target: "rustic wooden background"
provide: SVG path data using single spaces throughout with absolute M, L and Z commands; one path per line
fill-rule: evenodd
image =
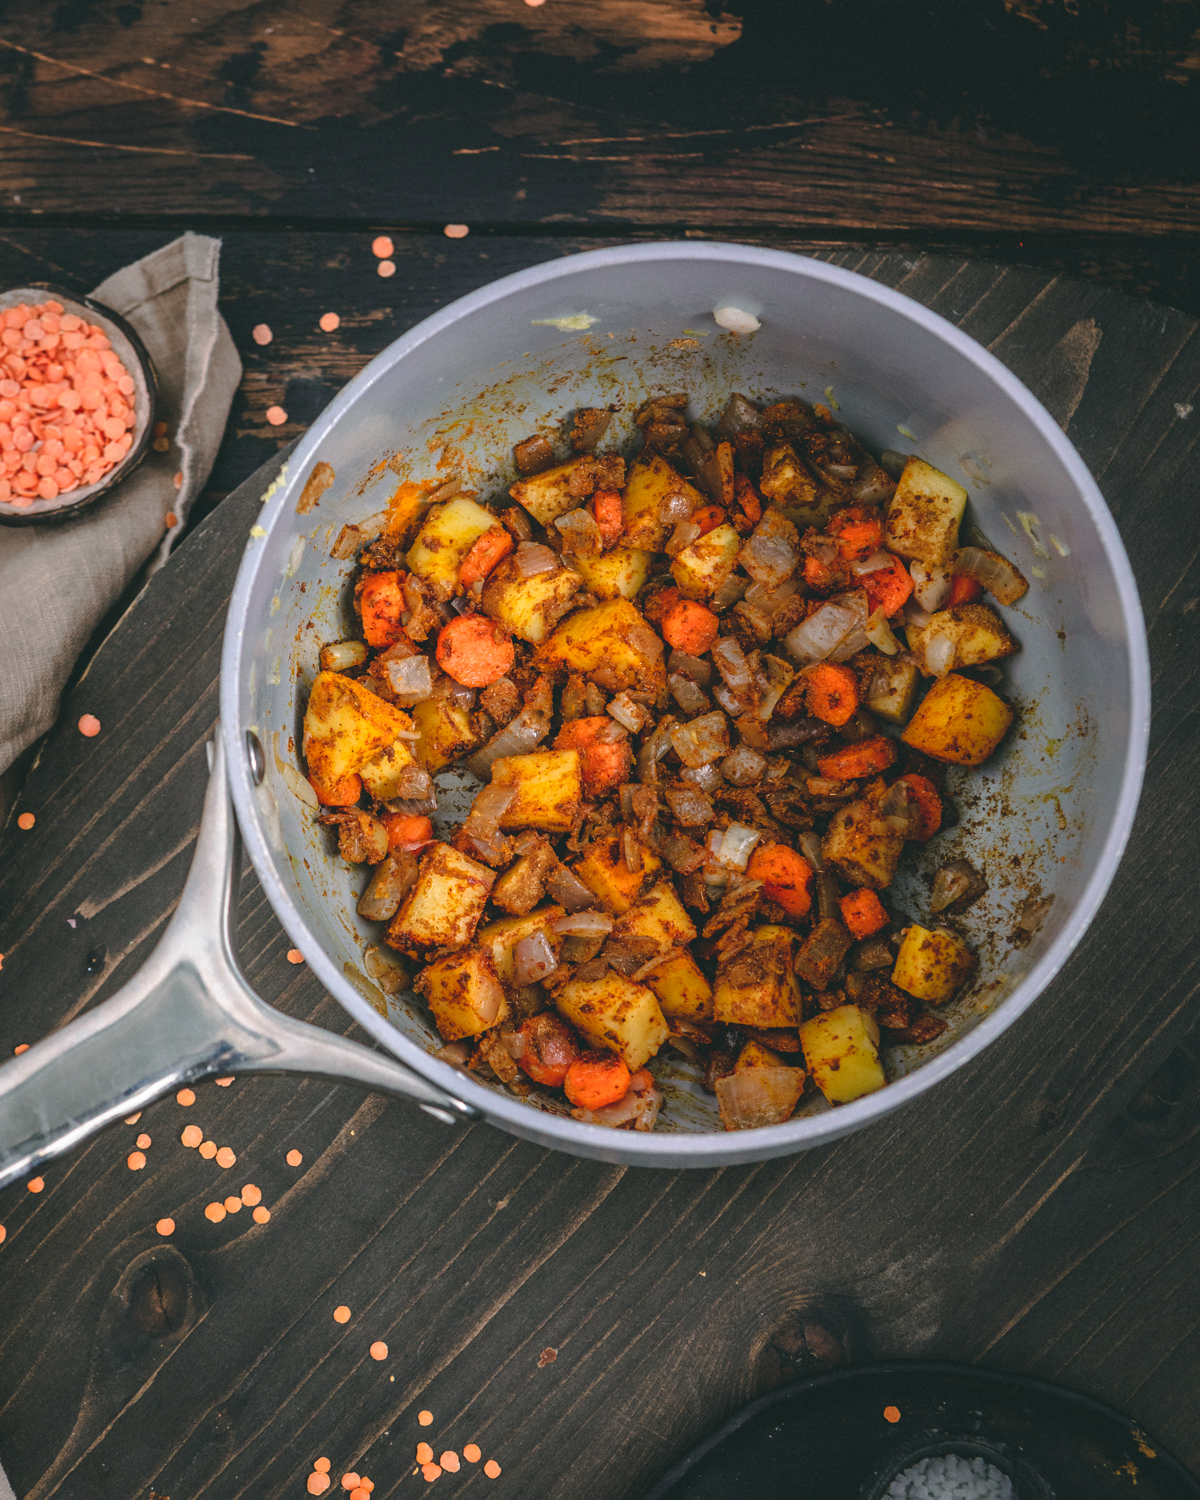
M 113 991 L 145 954 L 179 894 L 199 811 L 225 606 L 256 494 L 229 494 L 298 433 L 368 358 L 433 308 L 507 271 L 602 242 L 690 234 L 771 242 L 897 283 L 993 347 L 1063 420 L 1113 506 L 1138 576 L 1150 631 L 1156 711 L 1147 790 L 1131 852 L 1090 935 L 1048 994 L 980 1060 L 898 1117 L 830 1149 L 763 1166 L 677 1175 L 618 1169 L 545 1153 L 483 1127 L 451 1132 L 410 1109 L 314 1082 L 260 1079 L 200 1088 L 193 1107 L 165 1101 L 47 1170 L 44 1191 L 0 1194 L 0 1455 L 21 1498 L 300 1496 L 315 1457 L 372 1476 L 379 1497 L 424 1483 L 411 1462 L 418 1440 L 459 1451 L 472 1439 L 504 1466 L 496 1485 L 533 1497 L 636 1496 L 689 1445 L 749 1397 L 807 1370 L 882 1356 L 952 1356 L 1065 1381 L 1128 1409 L 1192 1466 L 1200 1466 L 1198 1212 L 1200 1052 L 1195 1033 L 1197 638 L 1200 593 L 1197 106 L 1200 10 L 1183 0 L 997 0 L 972 6 L 904 0 L 744 0 L 735 13 L 693 0 L 460 0 L 456 3 L 53 0 L 0 13 L 0 276 L 85 288 L 188 226 L 222 234 L 222 304 L 247 371 L 195 530 L 77 684 L 17 806 L 38 821 L 0 841 L 0 1055 Z M 345 1016 L 285 954 L 288 943 L 250 874 L 238 929 L 243 964 L 266 999 L 339 1031 Z M 258 1184 L 271 1222 L 204 1219 L 205 1203 Z M 188 1122 L 238 1154 L 226 1170 L 178 1144 Z M 1092 320 L 1090 367 L 1054 358 L 1063 336 Z M 380 231 L 395 239 L 396 276 L 381 280 L 369 242 Z M 124 1164 L 141 1130 L 153 1136 L 143 1172 Z M 106 727 L 86 743 L 69 726 L 86 709 Z M 490 1483 L 468 1464 L 441 1487 Z

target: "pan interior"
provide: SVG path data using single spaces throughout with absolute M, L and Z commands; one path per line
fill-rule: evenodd
M 1130 729 L 1130 654 L 1119 593 L 1101 535 L 1062 456 L 1006 388 L 936 330 L 843 286 L 809 282 L 763 265 L 660 263 L 586 270 L 483 302 L 390 361 L 383 355 L 315 427 L 293 460 L 256 564 L 240 659 L 241 724 L 257 730 L 267 750 L 267 776 L 255 795 L 275 871 L 311 935 L 350 983 L 398 1032 L 427 1054 L 442 1046 L 425 1008 L 411 996 L 385 997 L 363 974 L 362 952 L 381 932 L 354 912 L 366 874 L 344 864 L 292 786 L 299 769 L 300 722 L 322 645 L 356 633 L 350 602 L 353 563 L 332 560 L 329 550 L 343 523 L 381 511 L 404 481 L 458 475 L 485 501 L 502 498 L 514 479 L 511 444 L 539 430 L 553 436 L 577 406 L 610 406 L 615 414 L 604 445 L 635 452 L 633 412 L 648 394 L 686 389 L 692 417 L 711 422 L 735 389 L 762 403 L 789 395 L 836 404 L 837 414 L 871 449 L 915 452 L 968 487 L 968 521 L 1031 579 L 1027 597 L 1001 612 L 1021 647 L 996 689 L 1018 707 L 1019 721 L 1000 752 L 980 771 L 949 773 L 961 823 L 923 848 L 912 845 L 889 899 L 897 915 L 926 923 L 933 870 L 962 855 L 987 874 L 989 892 L 960 922 L 981 963 L 973 987 L 944 1011 L 949 1030 L 929 1047 L 891 1049 L 884 1058 L 892 1079 L 922 1068 L 1003 1005 L 1069 922 L 1100 856 L 1119 800 Z M 654 1066 L 669 1098 L 658 1132 L 719 1131 L 715 1101 L 698 1087 L 694 1069 L 667 1049 Z M 442 827 L 461 819 L 476 785 L 465 771 L 438 777 Z M 731 301 L 762 318 L 761 330 L 748 338 L 724 332 L 711 310 Z M 317 461 L 330 465 L 334 478 L 313 509 L 297 515 L 297 503 Z M 825 1112 L 819 1098 L 801 1113 Z

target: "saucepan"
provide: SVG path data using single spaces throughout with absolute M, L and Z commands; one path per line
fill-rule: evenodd
M 985 1049 L 1035 1001 L 1079 942 L 1112 880 L 1132 826 L 1145 761 L 1149 713 L 1148 654 L 1135 584 L 1113 520 L 1085 465 L 1046 410 L 993 356 L 949 323 L 898 292 L 842 269 L 774 250 L 708 242 L 622 246 L 573 256 L 501 279 L 422 321 L 371 362 L 314 423 L 271 488 L 249 539 L 229 610 L 222 663 L 221 722 L 196 858 L 176 917 L 145 968 L 113 998 L 0 1068 L 0 1182 L 9 1180 L 183 1082 L 210 1075 L 269 1070 L 323 1073 L 403 1096 L 448 1122 L 480 1119 L 532 1142 L 605 1161 L 663 1167 L 714 1166 L 774 1157 L 833 1141 L 913 1102 Z M 933 841 L 893 889 L 899 911 L 923 913 L 934 866 L 962 854 L 984 871 L 990 889 L 962 921 L 981 963 L 972 989 L 944 1012 L 950 1026 L 933 1044 L 889 1050 L 887 1087 L 841 1108 L 809 1100 L 788 1124 L 728 1133 L 687 1060 L 663 1052 L 655 1066 L 667 1105 L 654 1132 L 614 1130 L 575 1121 L 555 1099 L 516 1095 L 436 1056 L 442 1045 L 425 1007 L 411 994 L 384 995 L 364 969 L 364 951 L 380 934 L 355 913 L 362 873 L 338 859 L 303 794 L 299 725 L 321 646 L 352 633 L 352 562 L 332 555 L 342 527 L 383 511 L 401 484 L 458 478 L 485 499 L 501 497 L 513 479 L 511 445 L 538 430 L 550 434 L 573 408 L 605 405 L 616 413 L 606 438 L 633 445 L 633 412 L 649 394 L 686 389 L 694 418 L 713 419 L 732 390 L 762 401 L 790 395 L 825 402 L 873 449 L 915 452 L 969 488 L 968 524 L 1021 567 L 1033 586 L 1005 616 L 1020 645 L 1002 690 L 1017 706 L 1020 723 L 996 757 L 958 783 L 959 826 Z M 378 1052 L 284 1017 L 254 996 L 232 959 L 229 912 L 237 834 L 229 804 L 272 908 L 322 984 L 379 1045 Z M 475 786 L 463 773 L 438 778 L 439 821 L 447 829 L 465 813 Z

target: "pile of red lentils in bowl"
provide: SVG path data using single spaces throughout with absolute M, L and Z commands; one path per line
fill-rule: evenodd
M 34 306 L 23 302 L 0 311 L 0 501 L 17 509 L 31 507 L 36 500 L 52 501 L 99 482 L 130 453 L 137 423 L 135 379 L 115 351 L 103 327 L 67 310 L 62 302 L 50 300 Z

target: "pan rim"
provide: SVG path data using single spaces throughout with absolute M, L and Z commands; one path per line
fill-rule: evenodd
M 664 241 L 605 247 L 509 274 L 447 305 L 412 327 L 373 359 L 322 412 L 291 454 L 288 479 L 271 495 L 258 522 L 269 535 L 292 510 L 302 479 L 328 433 L 370 387 L 396 364 L 451 325 L 515 293 L 577 275 L 591 269 L 667 260 L 734 262 L 830 283 L 908 320 L 967 360 L 1000 390 L 1046 442 L 1064 468 L 1096 529 L 1118 595 L 1127 654 L 1129 718 L 1119 792 L 1101 852 L 1065 925 L 1038 961 L 994 1010 L 942 1053 L 876 1093 L 818 1115 L 746 1132 L 665 1133 L 615 1131 L 566 1119 L 499 1094 L 417 1046 L 372 1008 L 318 943 L 276 872 L 244 754 L 239 685 L 250 597 L 265 548 L 247 545 L 229 605 L 222 656 L 220 699 L 232 795 L 244 841 L 271 905 L 325 988 L 382 1046 L 427 1079 L 479 1109 L 487 1119 L 510 1133 L 583 1156 L 643 1166 L 720 1166 L 760 1160 L 821 1146 L 885 1117 L 966 1065 L 1015 1022 L 1060 972 L 1091 924 L 1111 884 L 1131 835 L 1145 768 L 1150 722 L 1150 665 L 1143 615 L 1133 573 L 1112 513 L 1082 459 L 1045 407 L 994 355 L 943 317 L 898 291 L 850 271 L 786 251 L 726 242 Z

